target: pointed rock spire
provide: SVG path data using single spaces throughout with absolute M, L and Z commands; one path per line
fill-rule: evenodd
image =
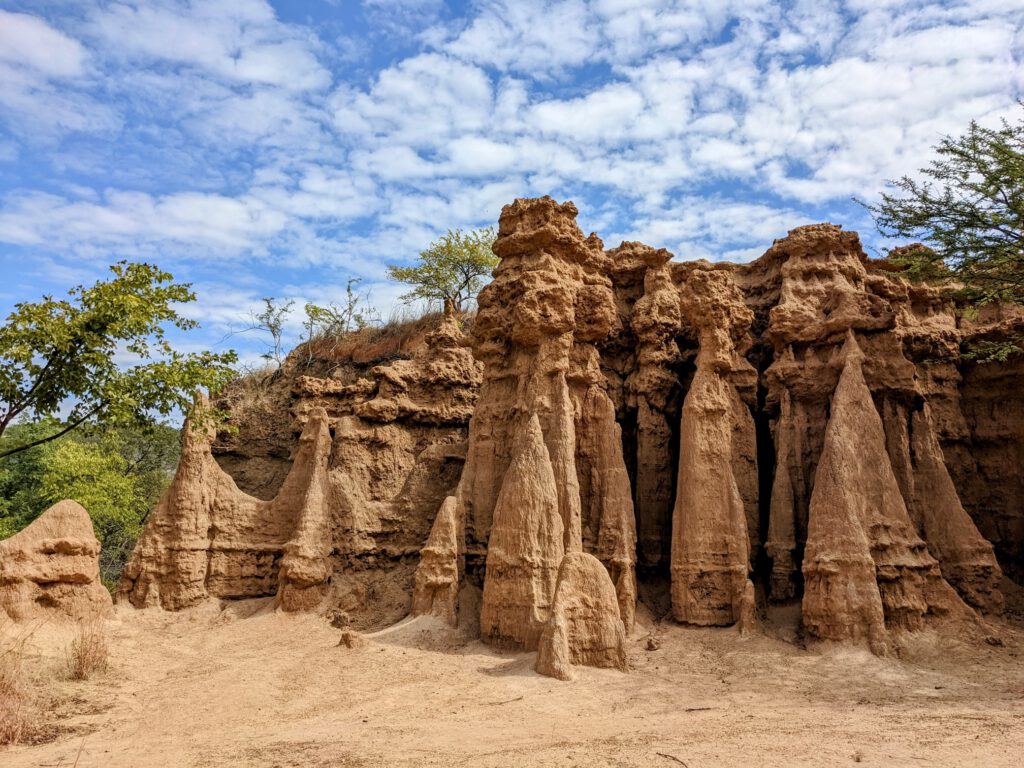
M 564 555 L 563 524 L 558 505 L 558 492 L 550 458 L 537 415 L 533 414 L 525 419 L 516 438 L 512 460 L 505 475 L 495 508 L 487 554 L 480 624 L 482 640 L 498 647 L 535 650 L 552 604 L 559 566 Z

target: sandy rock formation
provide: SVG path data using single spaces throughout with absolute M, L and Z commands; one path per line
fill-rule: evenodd
M 232 478 L 218 466 L 210 451 L 212 428 L 196 426 L 188 419 L 182 431 L 181 457 L 175 477 L 156 508 L 124 572 L 117 595 L 138 607 L 160 606 L 170 610 L 184 608 L 210 596 L 234 598 L 263 596 L 283 591 L 285 609 L 307 607 L 315 600 L 306 590 L 318 590 L 326 580 L 323 508 L 325 466 L 332 448 L 324 411 L 320 408 L 311 415 L 299 443 L 293 467 L 276 498 L 266 502 L 240 492 Z M 287 565 L 282 572 L 282 557 Z
M 99 564 L 100 543 L 95 535 L 90 517 L 85 509 L 74 501 L 64 500 L 52 506 L 22 531 L 0 542 L 0 613 L 13 621 L 40 619 L 64 618 L 78 621 L 106 617 L 112 614 L 111 596 L 100 581 Z
M 279 580 L 278 593 L 283 608 L 288 611 L 312 609 L 319 605 L 331 572 L 329 557 L 332 548 L 331 525 L 328 501 L 328 469 L 332 443 L 326 411 L 319 408 L 311 413 L 301 436 L 295 462 L 296 466 L 309 465 L 308 473 L 291 473 L 273 503 L 282 508 L 298 510 L 293 531 L 284 547 L 278 574 Z
M 629 378 L 629 388 L 635 401 L 637 414 L 636 483 L 636 515 L 638 522 L 638 549 L 640 561 L 649 568 L 667 560 L 670 554 L 666 545 L 671 539 L 670 535 L 675 488 L 672 476 L 663 469 L 674 464 L 672 408 L 681 388 L 677 370 L 682 358 L 676 339 L 682 322 L 679 294 L 672 280 L 669 252 L 631 244 L 628 252 L 619 248 L 615 259 L 635 258 L 647 268 L 643 278 L 643 294 L 632 307 L 631 327 L 636 336 L 636 366 Z
M 432 615 L 443 619 L 452 626 L 457 625 L 457 615 L 460 565 L 461 559 L 460 544 L 462 540 L 461 523 L 458 514 L 458 502 L 455 496 L 447 496 L 434 521 L 430 536 L 420 554 L 421 559 L 415 574 L 413 613 L 417 615 Z
M 851 331 L 842 349 L 842 373 L 831 404 L 831 413 L 810 504 L 807 544 L 803 564 L 804 584 L 803 611 L 804 625 L 810 635 L 820 639 L 866 641 L 875 653 L 885 652 L 885 628 L 921 629 L 926 613 L 942 615 L 958 607 L 959 600 L 944 583 L 939 567 L 913 525 L 886 449 L 884 427 L 862 373 L 864 357 Z
M 625 619 L 631 627 L 636 598 L 633 500 L 613 405 L 607 393 L 596 343 L 608 337 L 618 320 L 602 244 L 595 235 L 585 239 L 575 223 L 576 207 L 544 199 L 516 202 L 503 209 L 495 251 L 502 259 L 491 284 L 482 291 L 472 333 L 473 354 L 484 364 L 484 378 L 470 428 L 466 467 L 455 495 L 457 515 L 465 535 L 466 568 L 485 560 L 481 636 L 498 644 L 534 648 L 548 610 L 559 562 L 564 552 L 590 551 L 598 557 L 612 575 Z M 545 538 L 552 524 L 547 515 L 528 505 L 525 512 L 507 489 L 518 450 L 537 422 L 547 460 L 528 452 L 540 473 L 529 482 L 544 484 L 550 469 L 561 527 L 561 551 L 554 551 Z M 526 570 L 515 564 L 538 555 L 536 536 L 544 540 L 542 560 Z M 507 603 L 523 623 L 506 624 L 500 605 Z M 543 521 L 543 530 L 530 532 L 525 515 L 535 523 Z M 536 498 L 531 504 L 547 510 L 546 502 Z
M 505 474 L 494 511 L 488 550 L 480 620 L 481 638 L 497 647 L 534 651 L 551 609 L 559 566 L 564 554 L 564 522 L 559 512 L 559 497 L 554 470 L 538 417 L 534 414 L 526 420 L 515 440 L 512 460 Z
M 618 601 L 615 588 L 606 570 L 600 561 L 588 553 L 572 552 L 565 555 L 559 567 L 553 602 L 539 642 L 536 670 L 542 674 L 564 680 L 572 679 L 572 666 L 577 665 L 627 670 L 625 629 L 619 614 Z
M 291 355 L 280 380 L 280 396 L 291 404 L 285 431 L 298 430 L 288 473 L 268 499 L 243 492 L 213 456 L 214 434 L 186 428 L 177 476 L 154 513 L 126 570 L 119 595 L 137 606 L 159 605 L 174 611 L 210 597 L 225 599 L 277 596 L 283 610 L 338 610 L 360 628 L 383 627 L 407 615 L 412 601 L 414 558 L 430 529 L 439 503 L 455 488 L 464 458 L 466 428 L 480 380 L 480 368 L 464 345 L 457 318 L 449 314 L 428 334 L 418 356 L 380 365 L 353 379 L 293 374 L 302 349 Z M 233 451 L 257 451 L 269 417 L 265 408 L 248 417 L 240 405 L 235 414 L 240 436 L 229 436 Z M 251 460 L 258 467 L 268 466 L 269 456 Z
M 751 565 L 750 529 L 757 530 L 757 476 L 753 417 L 740 395 L 740 387 L 750 390 L 756 375 L 749 363 L 740 356 L 740 344 L 752 319 L 729 273 L 695 269 L 685 284 L 684 304 L 688 320 L 696 327 L 700 344 L 696 372 L 684 402 L 679 451 L 679 473 L 672 528 L 672 606 L 676 620 L 699 625 L 727 625 L 738 621 Z
M 934 619 L 974 621 L 977 612 L 999 613 L 1001 574 L 1024 575 L 1024 386 L 1024 362 L 980 366 L 963 357 L 961 349 L 1024 331 L 1024 311 L 994 307 L 964 319 L 947 289 L 908 283 L 892 263 L 867 259 L 856 234 L 828 223 L 796 228 L 748 265 L 673 261 L 670 252 L 630 241 L 606 252 L 600 238 L 579 231 L 574 205 L 543 198 L 517 201 L 503 209 L 494 251 L 501 258 L 466 337 L 452 313 L 391 360 L 362 351 L 337 362 L 301 347 L 255 397 L 235 396 L 236 436 L 187 433 L 179 474 L 151 521 L 127 572 L 121 593 L 135 604 L 178 608 L 201 599 L 277 595 L 283 609 L 320 609 L 360 629 L 385 626 L 413 611 L 469 626 L 481 594 L 480 636 L 496 645 L 532 650 L 551 627 L 551 663 L 563 668 L 573 652 L 569 624 L 554 625 L 558 567 L 591 554 L 601 565 L 599 592 L 610 582 L 625 631 L 630 632 L 638 597 L 670 601 L 678 621 L 753 630 L 759 601 L 801 601 L 810 637 L 867 643 L 879 652 Z
M 963 507 L 946 466 L 933 425 L 933 420 L 928 403 L 920 403 L 914 411 L 887 401 L 884 416 L 887 444 L 895 473 L 910 516 L 932 555 L 938 560 L 944 577 L 970 605 L 985 613 L 1001 613 L 1004 597 L 999 590 L 1002 574 L 995 557 L 993 546 L 984 539 Z

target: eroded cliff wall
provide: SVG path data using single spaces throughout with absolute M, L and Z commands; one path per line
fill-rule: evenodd
M 573 204 L 521 199 L 503 209 L 495 252 L 502 259 L 466 338 L 449 316 L 417 355 L 359 372 L 289 378 L 289 394 L 246 434 L 219 441 L 188 435 L 178 479 L 152 520 L 121 587 L 130 602 L 178 608 L 205 597 L 276 595 L 285 609 L 339 610 L 364 627 L 399 618 L 411 609 L 456 622 L 464 587 L 482 591 L 481 635 L 499 645 L 535 649 L 550 621 L 561 561 L 576 552 L 590 553 L 607 570 L 625 632 L 633 623 L 639 584 L 664 583 L 676 620 L 698 624 L 749 626 L 751 600 L 802 601 L 811 637 L 864 641 L 881 652 L 891 632 L 913 631 L 931 620 L 1000 612 L 1002 572 L 1021 575 L 1024 436 L 1024 363 L 978 365 L 961 356 L 963 345 L 1024 329 L 1024 314 L 1001 307 L 965 321 L 946 291 L 906 282 L 888 263 L 867 260 L 857 236 L 829 223 L 797 228 L 749 265 L 675 262 L 669 252 L 632 242 L 607 251 L 598 237 L 580 232 Z M 561 656 L 586 658 L 569 647 Z

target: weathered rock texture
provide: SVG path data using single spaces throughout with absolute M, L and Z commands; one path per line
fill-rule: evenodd
M 572 679 L 572 666 L 577 665 L 627 670 L 625 629 L 621 620 L 615 587 L 602 563 L 589 553 L 572 552 L 565 555 L 559 567 L 553 602 L 539 642 L 536 670 L 542 674 L 564 680 Z
M 112 613 L 111 596 L 100 581 L 99 564 L 100 546 L 87 511 L 74 501 L 66 500 L 53 505 L 22 531 L 0 543 L 0 611 L 14 621 L 38 619 L 65 618 L 79 621 L 107 617 Z
M 756 546 L 758 521 L 755 430 L 751 410 L 739 393 L 746 392 L 748 401 L 755 392 L 756 372 L 740 354 L 752 317 L 734 283 L 725 272 L 695 271 L 685 284 L 684 302 L 687 319 L 696 330 L 699 346 L 695 374 L 684 402 L 680 435 L 679 470 L 672 529 L 671 572 L 673 612 L 677 620 L 697 625 L 729 625 L 739 620 L 741 604 L 751 566 L 751 535 Z
M 342 612 L 361 628 L 399 619 L 409 610 L 458 622 L 464 585 L 482 590 L 480 636 L 496 645 L 533 650 L 552 629 L 545 654 L 561 666 L 590 652 L 568 623 L 555 631 L 558 567 L 595 557 L 612 587 L 625 632 L 632 628 L 639 581 L 649 595 L 668 594 L 675 619 L 693 624 L 754 626 L 758 601 L 801 601 L 809 637 L 864 642 L 880 652 L 932 620 L 1001 611 L 1000 579 L 1024 574 L 1024 361 L 979 366 L 961 356 L 964 345 L 1005 338 L 1024 329 L 1024 312 L 999 306 L 965 320 L 948 290 L 906 282 L 894 265 L 866 258 L 857 236 L 829 223 L 797 228 L 749 265 L 674 262 L 669 252 L 630 241 L 606 252 L 599 237 L 578 230 L 574 205 L 543 198 L 517 201 L 502 210 L 494 251 L 501 259 L 466 338 L 451 315 L 401 359 L 329 366 L 301 347 L 258 397 L 233 396 L 237 436 L 186 433 L 179 475 L 153 517 L 127 572 L 121 593 L 135 604 L 178 608 L 201 599 L 277 595 L 282 608 Z
M 486 569 L 480 620 L 482 639 L 496 645 L 509 648 L 534 650 L 550 612 L 560 563 L 565 552 L 563 519 L 560 514 L 558 489 L 552 464 L 538 417 L 535 413 L 524 423 L 515 439 L 512 460 L 504 476 L 495 507 L 487 552 Z
M 261 444 L 248 438 L 265 432 L 274 412 L 290 411 L 274 401 L 291 402 L 289 421 L 278 428 L 300 431 L 288 470 L 280 484 L 247 483 L 263 499 L 242 490 L 213 456 L 214 434 L 190 428 L 183 430 L 182 456 L 175 479 L 153 514 L 123 577 L 118 596 L 136 605 L 180 609 L 209 597 L 227 599 L 276 596 L 284 610 L 332 610 L 362 629 L 384 626 L 403 617 L 411 609 L 414 567 L 438 506 L 458 480 L 465 451 L 466 428 L 479 382 L 479 367 L 463 343 L 455 317 L 446 316 L 426 339 L 415 357 L 359 370 L 346 366 L 327 376 L 311 376 L 301 347 L 260 396 L 266 399 L 249 415 L 241 403 L 234 408 L 240 433 L 223 438 L 233 451 L 232 466 L 241 450 L 258 451 Z M 265 468 L 272 459 L 263 456 L 253 462 Z
M 484 380 L 470 427 L 466 466 L 455 494 L 455 510 L 465 537 L 466 568 L 484 566 L 481 636 L 498 645 L 534 650 L 549 615 L 558 567 L 565 553 L 590 551 L 605 565 L 615 586 L 623 622 L 631 628 L 636 601 L 635 560 L 635 524 L 631 486 L 623 454 L 622 439 L 596 345 L 614 333 L 619 321 L 609 270 L 609 261 L 597 236 L 584 237 L 575 223 L 576 208 L 547 199 L 517 202 L 503 209 L 495 251 L 502 259 L 491 284 L 481 292 L 472 333 L 473 354 L 484 364 Z

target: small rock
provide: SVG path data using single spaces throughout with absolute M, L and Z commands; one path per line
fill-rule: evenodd
M 341 634 L 338 645 L 339 647 L 343 646 L 347 648 L 355 648 L 363 645 L 365 641 L 361 634 L 351 629 L 344 629 Z
M 657 651 L 660 647 L 660 640 L 652 635 L 647 638 L 646 646 L 646 650 L 651 651 Z

